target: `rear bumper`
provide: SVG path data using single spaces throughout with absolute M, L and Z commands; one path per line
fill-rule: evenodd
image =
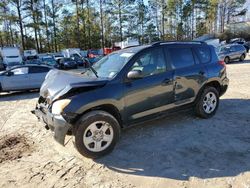
M 64 118 L 60 115 L 53 115 L 52 113 L 48 112 L 45 113 L 38 105 L 34 111 L 33 112 L 40 121 L 46 125 L 46 127 L 47 127 L 54 132 L 54 139 L 59 143 L 64 146 L 65 139 L 67 132 L 71 129 L 71 125 L 66 122 Z

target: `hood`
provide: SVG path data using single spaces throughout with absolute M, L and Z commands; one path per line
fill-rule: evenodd
M 45 80 L 42 85 L 40 91 L 40 95 L 44 98 L 50 98 L 52 101 L 64 95 L 70 91 L 80 88 L 82 89 L 90 87 L 103 86 L 109 81 L 106 79 L 90 77 L 87 77 L 81 74 L 74 73 L 70 73 L 65 71 L 56 70 L 52 70 L 46 75 Z

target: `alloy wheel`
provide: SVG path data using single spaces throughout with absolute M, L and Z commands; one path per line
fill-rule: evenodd
M 216 108 L 217 104 L 217 100 L 216 95 L 212 92 L 208 92 L 205 96 L 203 100 L 203 107 L 204 111 L 208 114 L 212 113 Z
M 86 148 L 91 151 L 94 152 L 100 152 L 106 149 L 111 143 L 114 137 L 114 131 L 111 125 L 108 123 L 104 121 L 96 121 L 89 125 L 85 131 L 83 137 L 83 142 Z

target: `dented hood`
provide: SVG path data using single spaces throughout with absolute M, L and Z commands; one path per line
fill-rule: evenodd
M 54 100 L 65 94 L 71 90 L 75 88 L 81 88 L 106 85 L 105 84 L 109 81 L 107 79 L 90 77 L 87 77 L 81 74 L 67 72 L 65 71 L 55 70 L 51 70 L 47 75 L 44 82 L 43 83 L 40 90 L 40 96 L 44 97 L 45 98 L 49 98 L 52 100 Z

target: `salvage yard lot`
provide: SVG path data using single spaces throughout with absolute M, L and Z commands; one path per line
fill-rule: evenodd
M 30 112 L 34 107 L 38 96 L 38 92 L 3 93 L 0 97 L 0 187 L 129 187 L 200 187 L 250 187 L 250 83 L 250 59 L 242 63 L 236 62 L 227 65 L 227 70 L 230 83 L 228 91 L 221 99 L 217 114 L 212 118 L 207 120 L 196 118 L 191 111 L 175 114 L 160 120 L 148 122 L 125 130 L 115 150 L 109 155 L 97 160 L 92 160 L 80 156 L 74 148 L 71 137 L 67 137 L 68 144 L 64 148 L 54 141 L 52 133 L 44 128 Z

